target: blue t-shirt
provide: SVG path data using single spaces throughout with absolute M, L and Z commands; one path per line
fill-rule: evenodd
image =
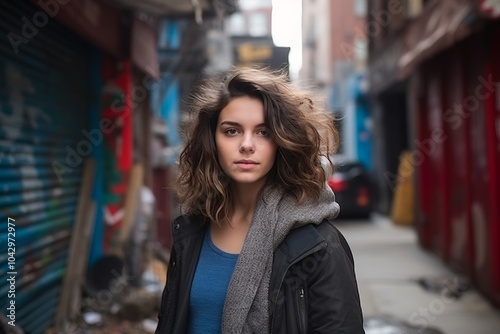
M 230 279 L 238 258 L 238 254 L 233 254 L 225 252 L 216 247 L 213 243 L 210 236 L 210 230 L 208 229 L 204 239 L 200 255 L 192 284 L 190 295 L 190 307 L 189 334 L 204 334 L 221 333 L 221 324 L 223 308 L 226 294 Z

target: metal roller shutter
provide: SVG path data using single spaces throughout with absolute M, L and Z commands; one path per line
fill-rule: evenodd
M 81 144 L 82 132 L 86 128 L 88 116 L 89 66 L 88 44 L 29 2 L 21 1 L 0 1 L 0 246 L 0 305 L 3 315 L 11 300 L 15 301 L 15 324 L 22 327 L 27 333 L 42 333 L 53 321 L 61 289 L 63 276 L 66 266 L 71 229 L 74 223 L 83 164 L 78 160 L 86 155 L 89 148 Z M 14 266 L 9 268 L 9 256 L 7 245 L 9 217 L 15 232 L 15 257 Z M 10 285 L 7 280 L 11 271 L 15 272 L 15 297 L 9 298 Z M 66 168 L 66 173 L 58 176 L 55 167 Z

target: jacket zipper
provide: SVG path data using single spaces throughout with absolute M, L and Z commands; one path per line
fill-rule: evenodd
M 280 280 L 280 284 L 278 286 L 278 292 L 281 291 L 281 290 L 286 274 L 291 267 L 304 258 L 308 256 L 325 247 L 326 246 L 326 242 L 324 242 L 319 245 L 315 247 L 314 247 L 309 251 L 305 253 L 294 261 L 288 265 L 282 276 Z M 275 316 L 276 312 L 273 312 L 273 316 L 270 329 L 273 330 L 274 326 Z
M 297 304 L 298 308 L 298 312 L 299 330 L 300 333 L 305 333 L 307 332 L 306 323 L 307 316 L 305 310 L 305 296 L 304 289 L 300 286 L 299 291 Z

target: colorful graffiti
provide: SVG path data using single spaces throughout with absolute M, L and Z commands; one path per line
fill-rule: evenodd
M 104 175 L 103 179 L 104 185 L 104 232 L 103 249 L 105 253 L 112 252 L 119 247 L 118 240 L 119 231 L 125 214 L 125 204 L 127 185 L 132 162 L 133 145 L 132 140 L 132 116 L 131 95 L 132 79 L 130 62 L 126 61 L 119 64 L 118 69 L 114 63 L 104 63 L 104 76 L 111 75 L 103 87 L 102 106 L 102 119 L 106 121 L 108 125 L 104 134 L 103 163 Z

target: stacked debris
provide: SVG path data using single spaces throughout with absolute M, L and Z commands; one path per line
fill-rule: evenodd
M 130 284 L 125 274 L 115 275 L 113 279 L 106 283 L 107 288 L 98 290 L 90 290 L 83 299 L 81 307 L 81 314 L 73 322 L 67 322 L 59 328 L 50 328 L 44 334 L 147 334 L 156 332 L 157 323 L 162 291 L 165 284 L 166 272 L 166 264 L 158 260 L 152 260 L 141 277 L 141 285 L 137 287 Z

